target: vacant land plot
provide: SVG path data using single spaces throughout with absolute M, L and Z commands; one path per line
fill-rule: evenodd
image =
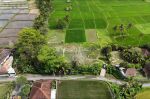
M 106 83 L 101 81 L 82 81 L 76 80 L 72 80 L 70 81 L 60 81 L 59 85 L 58 83 L 57 99 L 111 99 L 112 96 L 111 95 L 108 87 Z
M 96 42 L 97 40 L 97 36 L 96 32 L 97 34 L 96 29 L 87 29 L 85 32 L 87 41 L 90 42 Z
M 137 94 L 135 99 L 150 99 L 150 93 L 149 95 L 150 91 L 150 88 L 146 88 L 141 91 L 143 92 L 141 92 L 138 94 Z
M 120 45 L 139 45 L 144 44 L 149 42 L 150 36 L 149 31 L 150 31 L 149 27 L 150 19 L 150 3 L 143 0 L 71 0 L 71 3 L 67 3 L 67 0 L 54 0 L 53 3 L 53 8 L 54 8 L 49 20 L 49 27 L 52 29 L 56 29 L 57 20 L 63 18 L 67 15 L 69 15 L 70 19 L 67 29 L 74 31 L 76 31 L 76 29 L 84 29 L 82 30 L 91 29 L 103 30 L 107 32 L 101 33 L 106 35 L 103 37 L 107 36 L 111 38 L 114 44 L 115 43 L 116 43 Z M 120 36 L 120 33 L 116 34 L 116 31 L 113 30 L 114 26 L 118 26 L 118 27 L 122 24 L 123 24 L 125 31 L 124 37 Z M 129 24 L 132 24 L 132 27 L 130 29 L 126 29 Z M 72 9 L 69 11 L 64 10 L 68 7 Z M 142 29 L 136 24 L 142 24 Z M 143 35 L 141 37 L 141 31 Z M 136 39 L 139 38 L 141 39 Z
M 66 31 L 65 42 L 67 43 L 80 42 L 85 42 L 86 41 L 85 30 L 68 30 Z

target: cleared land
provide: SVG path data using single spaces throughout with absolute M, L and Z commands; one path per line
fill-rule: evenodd
M 56 29 L 56 24 L 58 19 L 61 19 L 68 15 L 70 16 L 70 21 L 69 25 L 67 29 L 74 31 L 78 30 L 95 29 L 102 31 L 104 31 L 99 33 L 99 35 L 103 34 L 104 37 L 108 36 L 112 39 L 113 43 L 116 43 L 120 45 L 139 45 L 143 44 L 148 43 L 150 38 L 150 33 L 149 35 L 150 27 L 149 25 L 150 21 L 150 2 L 146 2 L 143 0 L 71 0 L 71 3 L 67 3 L 67 0 L 54 0 L 53 3 L 53 7 L 54 9 L 50 17 L 49 22 L 49 27 L 52 29 Z M 121 37 L 119 33 L 114 33 L 113 27 L 117 25 L 119 27 L 122 23 L 125 27 L 132 22 L 132 28 L 129 29 L 125 31 L 125 37 Z M 65 11 L 65 8 L 71 6 L 72 10 L 70 11 Z M 136 24 L 140 24 L 145 29 L 141 30 L 141 28 Z M 146 28 L 145 26 L 146 23 Z
M 66 80 L 68 81 L 61 81 L 58 85 L 58 90 L 57 99 L 111 99 L 111 95 L 108 87 L 106 83 L 101 81 L 82 81 L 74 80 L 70 81 Z

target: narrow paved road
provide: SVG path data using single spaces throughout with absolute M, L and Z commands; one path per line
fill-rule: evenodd
M 102 77 L 96 76 L 50 76 L 36 75 L 29 74 L 24 76 L 29 80 L 33 80 L 34 81 L 42 79 L 48 79 L 55 80 L 53 79 L 58 80 L 78 80 L 76 79 L 81 80 L 99 80 L 115 83 L 121 85 L 126 83 L 126 82 L 114 79 L 110 79 Z M 17 78 L 15 77 L 16 78 L 11 78 L 4 76 L 0 76 L 0 82 L 4 82 L 13 81 Z M 150 83 L 145 83 L 144 82 L 143 87 L 150 87 Z
M 42 79 L 49 79 L 64 80 L 74 80 L 78 79 L 85 80 L 101 80 L 109 82 L 112 82 L 118 84 L 124 84 L 125 82 L 113 79 L 109 79 L 97 76 L 61 76 L 63 77 L 59 76 L 49 76 L 37 75 L 33 75 L 29 74 L 24 76 L 29 80 L 33 80 L 34 81 Z M 0 78 L 0 82 L 12 81 L 16 79 L 16 78 L 1 77 Z

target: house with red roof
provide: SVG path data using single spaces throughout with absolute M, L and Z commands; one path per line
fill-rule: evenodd
M 29 99 L 50 99 L 51 95 L 51 80 L 38 80 L 34 82 L 31 90 Z

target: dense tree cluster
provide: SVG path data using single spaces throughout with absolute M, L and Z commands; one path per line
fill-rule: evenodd
M 121 54 L 122 58 L 131 63 L 142 63 L 143 59 L 144 60 L 141 52 L 135 49 L 125 49 Z
M 37 31 L 37 30 L 29 28 L 26 28 L 20 31 L 18 41 L 15 47 L 15 59 L 14 66 L 16 66 L 21 72 L 25 72 L 23 71 L 28 69 L 25 69 L 27 67 L 25 66 L 30 67 L 29 69 L 32 73 L 34 71 L 31 71 L 33 67 L 34 69 L 38 66 L 38 62 L 37 58 L 38 52 L 41 47 L 46 44 L 46 41 L 43 35 L 39 34 L 41 33 Z M 23 68 L 24 66 L 25 68 Z
M 40 14 L 34 21 L 34 25 L 33 26 L 35 29 L 40 31 L 40 33 L 45 34 L 48 32 L 48 23 L 49 15 L 51 11 L 52 7 L 51 2 L 51 0 L 36 0 L 37 7 L 39 8 Z
M 55 50 L 47 46 L 47 42 L 46 38 L 37 31 L 37 30 L 29 28 L 25 28 L 27 29 L 24 29 L 20 32 L 18 42 L 16 45 L 16 49 L 15 54 L 16 59 L 15 64 L 18 69 L 22 72 L 29 72 L 33 73 L 35 71 L 41 73 L 47 73 L 51 74 L 53 73 L 57 73 L 61 70 L 65 70 L 64 69 L 66 65 L 65 61 L 64 61 L 63 57 L 57 55 Z
M 137 81 L 133 80 L 134 79 L 129 79 L 127 84 L 125 84 L 121 86 L 113 84 L 110 86 L 112 87 L 112 91 L 113 91 L 115 95 L 115 99 L 133 99 L 138 92 L 140 92 L 140 91 L 142 88 L 142 84 Z
M 51 74 L 64 74 L 66 73 L 68 68 L 69 68 L 66 61 L 65 60 L 62 56 L 58 56 L 56 53 L 55 49 L 51 48 L 50 47 L 45 45 L 45 46 L 42 47 L 39 52 L 37 57 L 38 57 L 39 62 L 42 63 L 39 65 L 42 65 L 44 70 L 44 73 Z
M 66 28 L 69 23 L 70 19 L 70 16 L 68 15 L 67 14 L 64 18 L 60 19 L 57 20 L 56 28 L 58 29 L 62 29 Z

